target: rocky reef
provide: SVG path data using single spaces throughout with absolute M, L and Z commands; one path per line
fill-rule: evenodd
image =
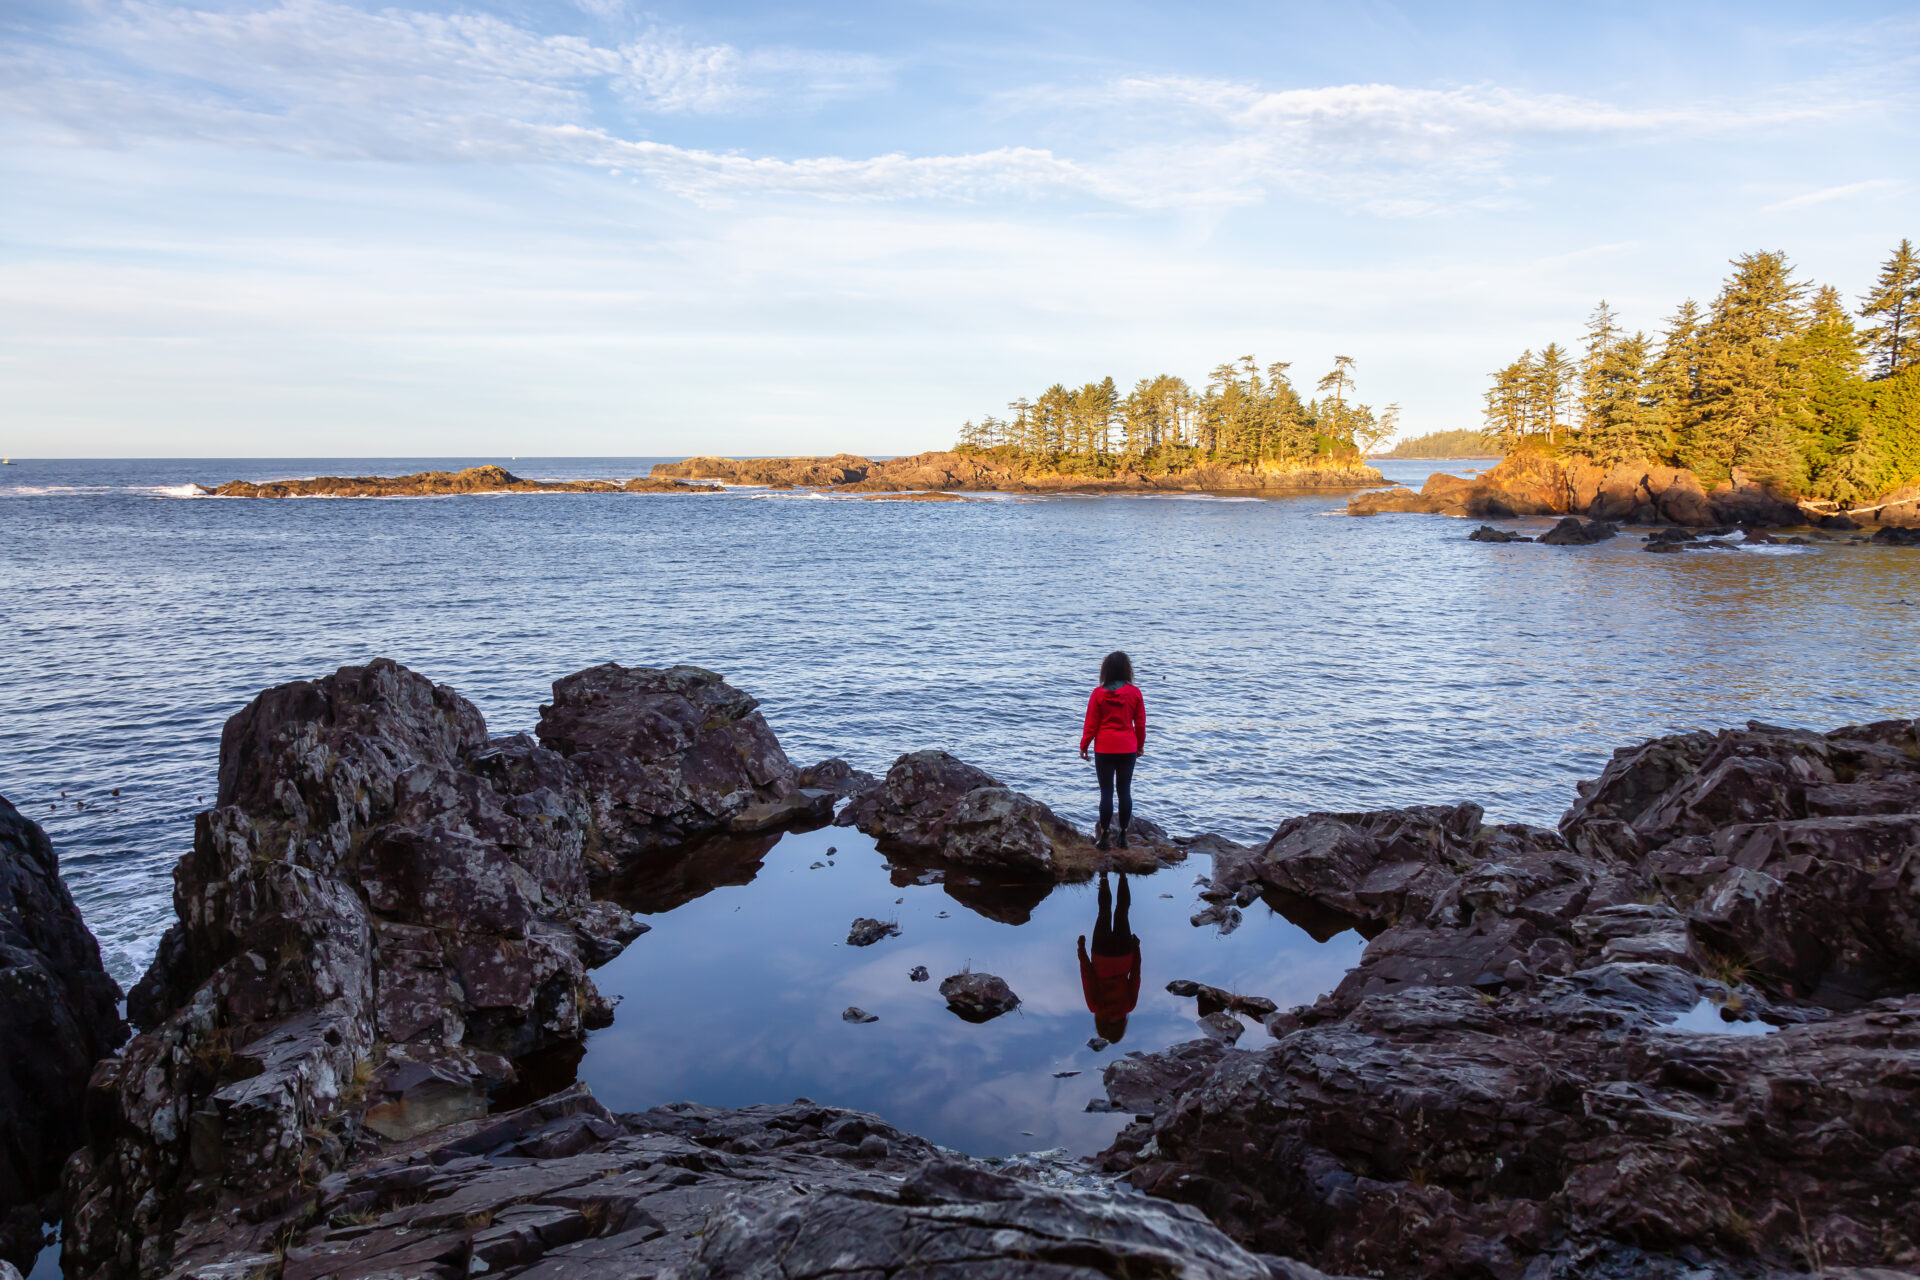
M 265 482 L 231 481 L 203 491 L 219 497 L 267 498 L 326 497 L 417 497 L 493 493 L 717 492 L 719 486 L 678 483 L 661 479 L 638 477 L 622 481 L 581 480 L 573 481 L 534 481 L 517 476 L 498 465 L 484 465 L 455 472 L 429 471 L 399 476 L 321 477 Z
M 65 1265 L 86 1280 L 462 1276 L 804 1276 L 1229 1277 L 1745 1278 L 1797 1271 L 1872 1280 L 1920 1270 L 1920 723 L 1892 721 L 1819 733 L 1768 726 L 1667 736 L 1619 751 L 1554 828 L 1490 823 L 1473 803 L 1290 817 L 1256 847 L 1207 836 L 1177 844 L 1144 823 L 1126 856 L 1141 871 L 1200 849 L 1214 860 L 1195 924 L 1231 925 L 1262 900 L 1320 938 L 1354 928 L 1370 940 L 1359 964 L 1316 1003 L 1282 1011 L 1258 996 L 1176 979 L 1168 989 L 1199 1001 L 1203 1039 L 1108 1064 L 1103 1107 L 1135 1117 L 1093 1167 L 1038 1156 L 983 1163 L 940 1150 L 872 1115 L 798 1102 L 727 1110 L 688 1103 L 615 1116 L 577 1084 L 510 1112 L 491 1112 L 528 1052 L 577 1043 L 612 1016 L 589 976 L 643 928 L 596 892 L 643 881 L 667 905 L 751 873 L 783 824 L 848 823 L 870 833 L 904 876 L 936 869 L 956 899 L 1006 920 L 1093 865 L 1084 837 L 1040 803 L 942 751 L 908 753 L 877 780 L 836 759 L 795 770 L 749 696 L 702 669 L 596 667 L 558 681 L 535 734 L 493 739 L 470 702 L 395 663 L 382 660 L 263 692 L 222 733 L 218 795 L 175 873 L 177 923 L 128 1003 L 141 1034 L 92 1069 L 81 1128 L 71 1103 L 48 1118 L 40 1156 L 83 1142 L 65 1166 Z M 57 993 L 76 1063 L 112 1049 L 112 994 L 34 827 L 0 805 L 0 873 L 36 907 L 5 925 L 0 1017 L 16 990 Z M 961 972 L 939 987 L 960 1017 L 1003 1015 L 1019 998 L 993 974 Z M 878 942 L 888 922 L 866 918 L 853 931 Z
M 1040 469 L 990 455 L 933 451 L 879 462 L 845 453 L 823 458 L 731 459 L 701 456 L 676 463 L 656 464 L 650 474 L 655 478 L 720 480 L 726 483 L 819 488 L 854 493 L 913 491 L 981 491 L 1022 493 L 1180 491 L 1288 491 L 1353 488 L 1385 483 L 1379 471 L 1360 462 L 1318 461 L 1284 465 L 1232 466 L 1211 464 L 1160 473 L 1123 471 L 1103 476 Z
M 1372 938 L 1360 963 L 1328 997 L 1266 1020 L 1273 1042 L 1246 1050 L 1206 1041 L 1112 1064 L 1105 1075 L 1112 1103 L 1141 1115 L 1104 1158 L 1145 1191 L 1195 1204 L 1242 1243 L 1337 1271 L 1390 1276 L 1741 1276 L 1833 1268 L 1920 1268 L 1920 732 L 1905 720 L 1815 733 L 1769 727 L 1671 736 L 1620 751 L 1554 829 L 1485 824 L 1477 805 L 1296 817 L 1258 849 L 1221 850 L 1210 897 L 1248 902 L 1260 897 L 1312 927 L 1355 926 Z
M 1750 479 L 1737 469 L 1732 479 L 1708 490 L 1692 471 L 1642 462 L 1602 466 L 1585 459 L 1529 451 L 1511 454 L 1487 472 L 1469 478 L 1433 473 L 1418 492 L 1402 487 L 1359 494 L 1348 501 L 1348 514 L 1364 516 L 1388 512 L 1415 512 L 1491 519 L 1533 515 L 1585 515 L 1599 521 L 1703 527 L 1730 525 L 1773 527 L 1807 524 L 1813 518 L 1790 499 Z
M 41 1247 L 41 1223 L 57 1219 L 60 1172 L 68 1154 L 82 1142 L 81 1107 L 86 1078 L 94 1063 L 115 1049 L 127 1036 L 117 1008 L 121 992 L 103 968 L 98 948 L 59 875 L 56 855 L 44 831 L 0 797 L 0 1269 L 10 1262 L 27 1268 Z

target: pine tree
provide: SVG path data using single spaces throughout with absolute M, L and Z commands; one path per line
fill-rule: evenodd
M 1691 299 L 1685 299 L 1667 322 L 1660 353 L 1649 374 L 1650 421 L 1672 448 L 1688 449 L 1695 418 L 1699 386 L 1699 349 L 1701 322 L 1698 305 Z
M 1860 316 L 1880 321 L 1864 332 L 1876 378 L 1887 378 L 1920 361 L 1920 260 L 1908 239 L 1903 239 L 1883 267 L 1872 291 L 1861 299 Z
M 1716 299 L 1699 348 L 1700 387 L 1687 464 L 1710 483 L 1726 478 L 1734 466 L 1754 464 L 1764 469 L 1775 468 L 1796 431 L 1789 418 L 1796 409 L 1793 370 L 1784 358 L 1786 342 L 1804 328 L 1803 284 L 1793 279 L 1792 268 L 1782 253 L 1761 251 L 1732 260 L 1734 269 Z
M 1580 431 L 1585 433 L 1597 430 L 1601 421 L 1602 403 L 1607 394 L 1603 388 L 1606 362 L 1613 348 L 1622 338 L 1616 315 L 1603 298 L 1589 317 L 1585 333 L 1585 347 L 1578 371 L 1579 393 L 1577 424 Z
M 1543 435 L 1550 444 L 1557 441 L 1560 431 L 1568 419 L 1568 401 L 1573 371 L 1564 351 L 1555 343 L 1549 343 L 1533 364 L 1529 396 L 1531 415 L 1530 429 L 1537 434 Z

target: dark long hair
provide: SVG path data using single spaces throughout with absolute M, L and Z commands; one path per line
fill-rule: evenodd
M 1130 659 L 1125 652 L 1116 650 L 1106 656 L 1102 663 L 1100 673 L 1100 683 L 1105 686 L 1134 682 L 1134 674 Z

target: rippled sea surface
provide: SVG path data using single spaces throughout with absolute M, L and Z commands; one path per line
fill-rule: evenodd
M 475 459 L 24 462 L 0 470 L 0 791 L 51 831 L 69 881 L 119 980 L 137 977 L 170 915 L 168 870 L 191 840 L 192 815 L 214 788 L 220 724 L 263 687 L 385 654 L 460 689 L 501 733 L 530 728 L 552 679 L 599 661 L 710 666 L 753 693 L 797 762 L 837 754 L 877 772 L 902 751 L 943 746 L 1086 823 L 1095 805 L 1091 771 L 1074 754 L 1080 717 L 1101 655 L 1117 646 L 1133 653 L 1149 710 L 1150 744 L 1136 781 L 1138 809 L 1177 833 L 1207 829 L 1249 840 L 1298 811 L 1474 799 L 1497 818 L 1551 822 L 1613 748 L 1659 732 L 1757 719 L 1818 727 L 1920 712 L 1913 644 L 1920 621 L 1920 552 L 1826 540 L 1806 549 L 1646 556 L 1633 536 L 1585 549 L 1468 543 L 1465 522 L 1414 515 L 1345 518 L 1341 498 L 1120 497 L 898 504 L 738 489 L 722 495 L 521 495 L 440 499 L 260 501 L 180 498 L 187 482 L 406 471 Z M 541 478 L 645 474 L 653 459 L 516 460 L 513 470 Z M 1389 476 L 1418 483 L 1432 464 L 1387 462 Z

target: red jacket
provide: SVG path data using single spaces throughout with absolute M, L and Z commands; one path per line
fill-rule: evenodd
M 1129 683 L 1112 690 L 1102 686 L 1093 691 L 1089 699 L 1080 747 L 1083 752 L 1091 741 L 1096 751 L 1103 753 L 1138 753 L 1144 750 L 1146 729 L 1143 697 L 1137 687 Z
M 1088 1009 L 1098 1018 L 1124 1017 L 1133 1011 L 1137 1003 L 1141 979 L 1141 955 L 1136 938 L 1128 955 L 1117 957 L 1088 955 L 1084 938 L 1080 941 L 1079 956 L 1084 995 Z

